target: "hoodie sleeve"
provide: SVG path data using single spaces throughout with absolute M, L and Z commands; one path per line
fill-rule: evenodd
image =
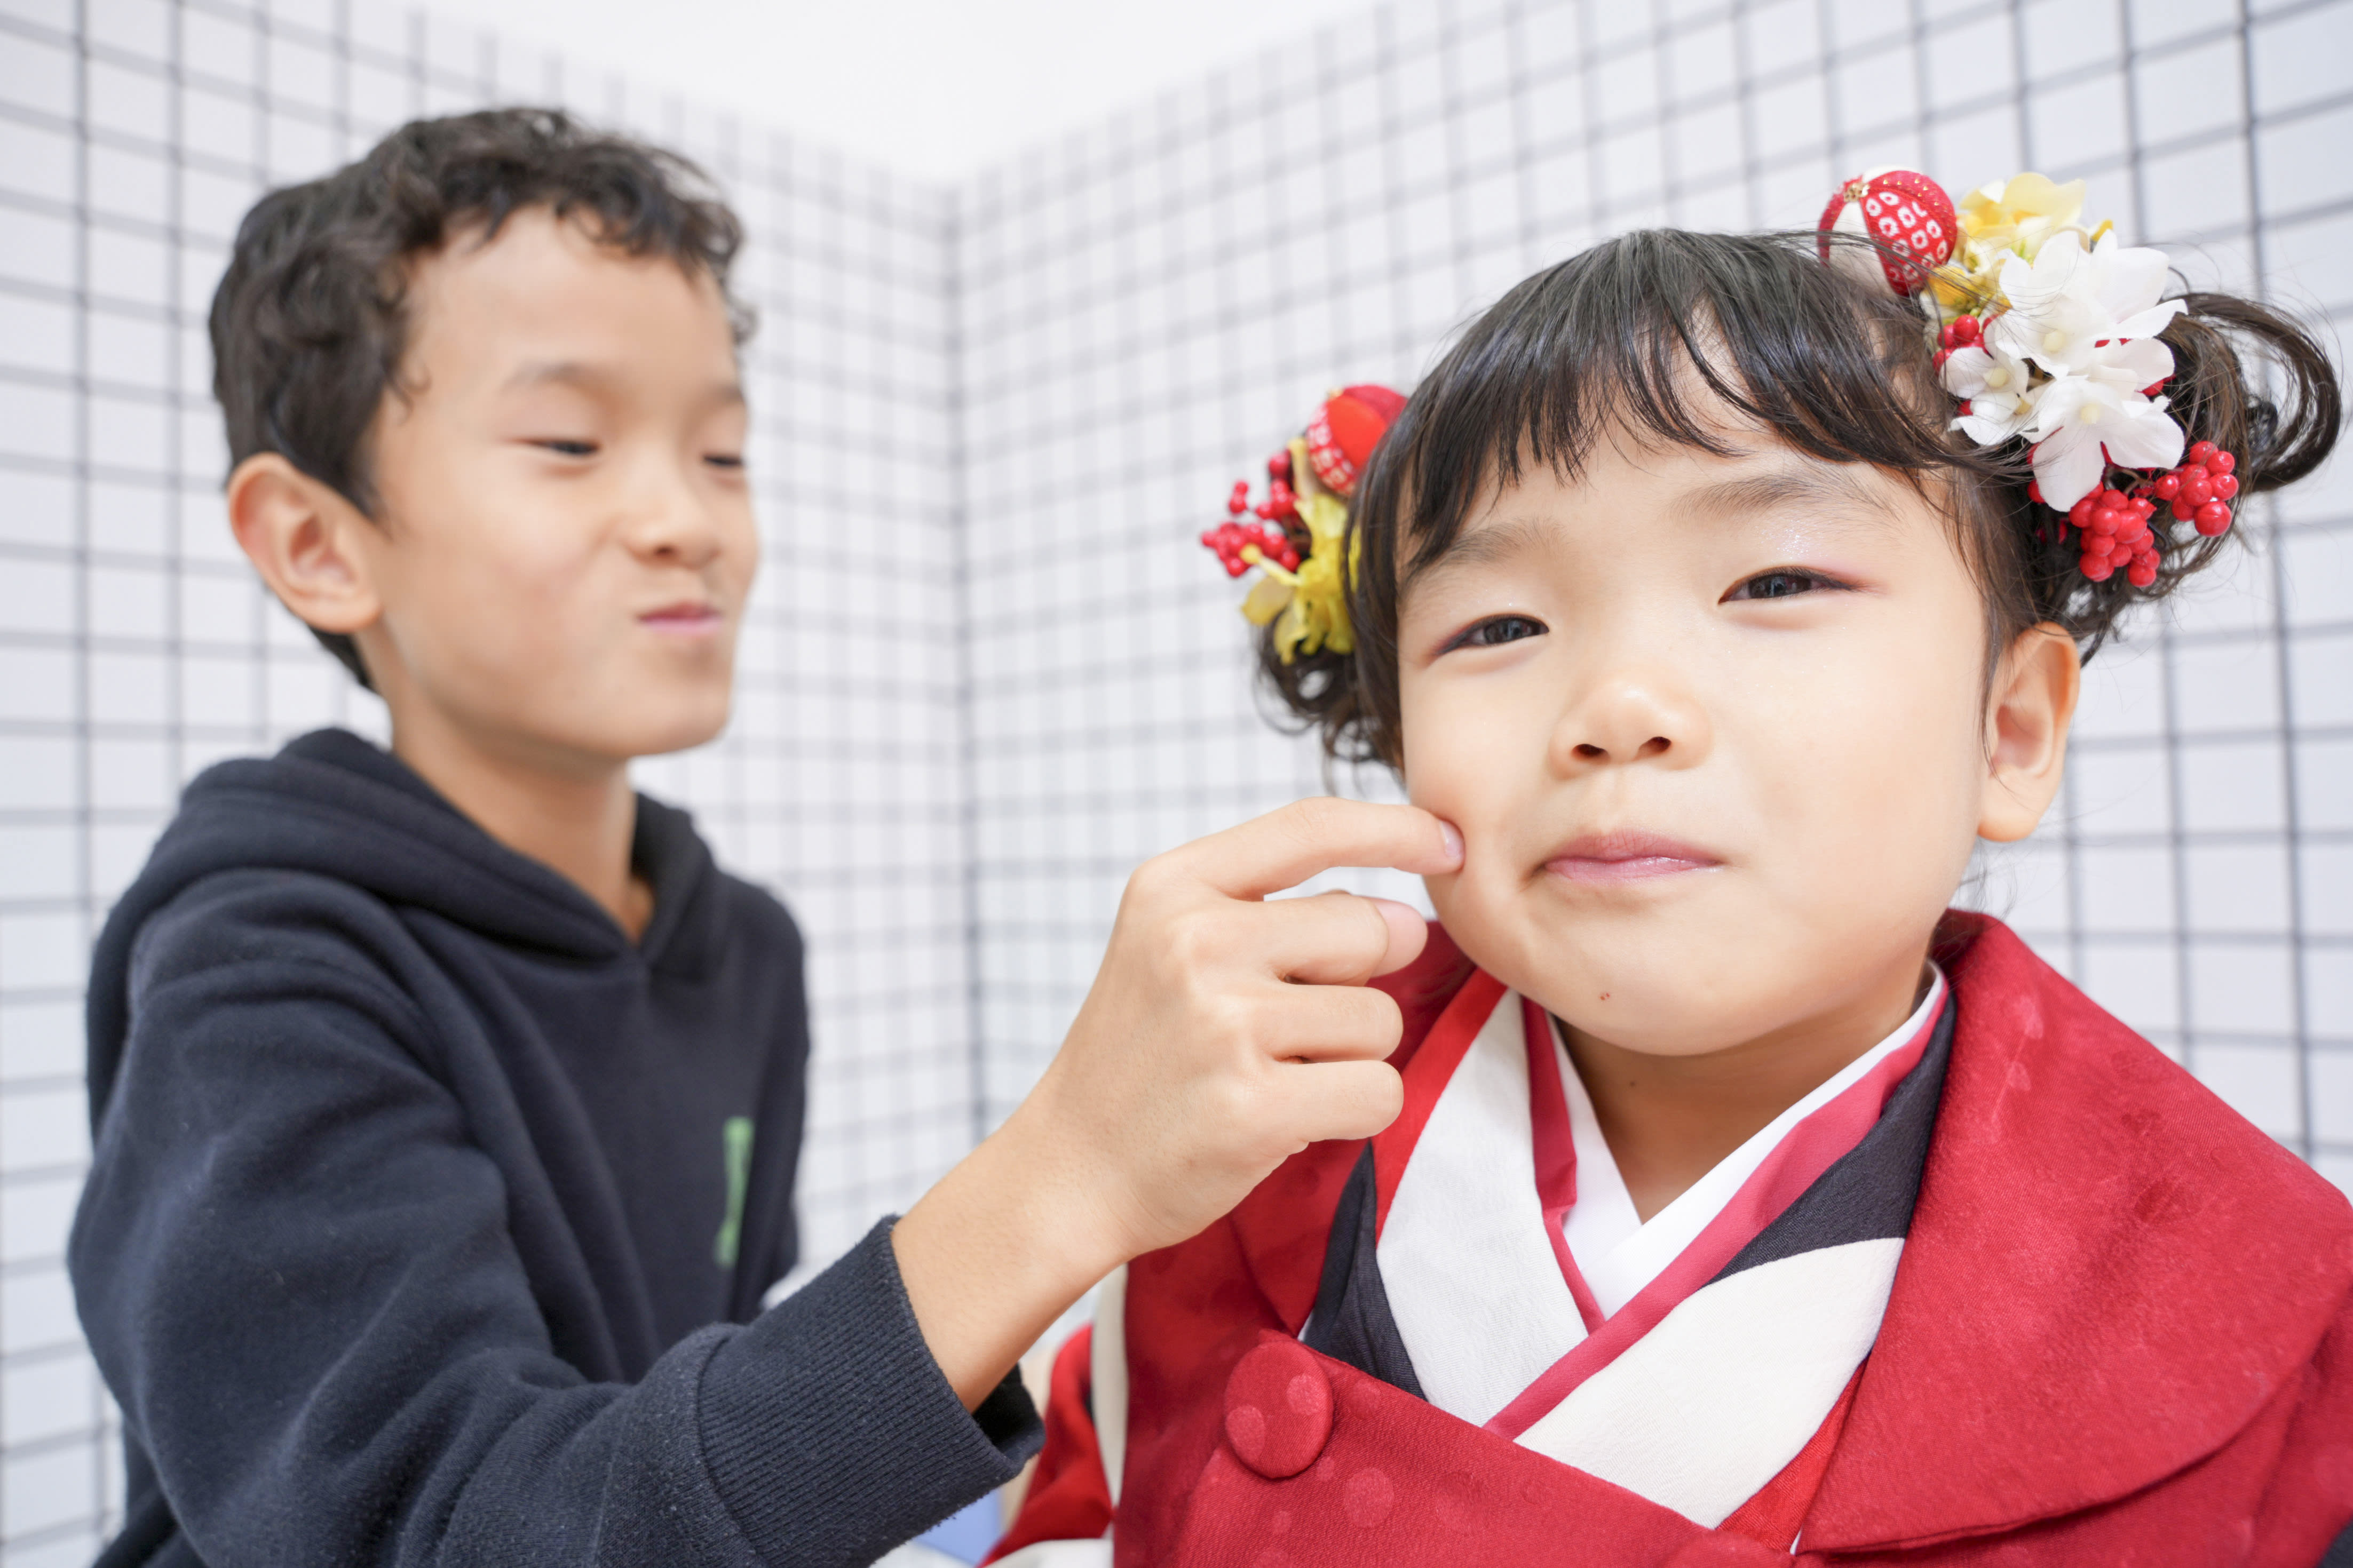
M 284 897 L 227 879 L 197 886 L 149 922 L 132 965 L 132 1028 L 103 1118 L 68 1259 L 92 1350 L 190 1546 L 208 1563 L 493 1564 L 864 1563 L 1010 1478 L 1037 1442 L 1037 1416 L 1016 1377 L 967 1415 L 927 1352 L 899 1279 L 885 1221 L 830 1269 L 750 1325 L 709 1327 L 676 1344 L 635 1384 L 592 1382 L 552 1351 L 548 1326 L 508 1233 L 506 1185 L 432 1064 L 434 1043 L 384 947 L 321 936 L 335 910 L 292 920 Z

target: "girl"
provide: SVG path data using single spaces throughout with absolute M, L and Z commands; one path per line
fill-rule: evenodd
M 2083 657 L 2218 553 L 2237 500 L 2310 473 L 2337 437 L 2337 383 L 2310 338 L 2260 304 L 2207 293 L 2160 300 L 2164 259 L 2080 221 L 2081 189 L 2024 175 L 1953 204 L 1918 174 L 1883 172 L 1843 187 L 1815 237 L 1630 234 L 1525 280 L 1468 330 L 1356 474 L 1328 407 L 1259 512 L 1207 541 L 1274 585 L 1252 591 L 1271 682 L 1335 756 L 1381 760 L 1465 841 L 1461 868 L 1426 879 L 1443 927 L 1411 967 L 1377 983 L 1399 1007 L 1404 1112 L 1374 1138 L 1307 1146 L 1225 1219 L 1107 1282 L 1092 1332 L 1060 1356 L 1040 1471 L 1000 1552 L 1008 1563 L 2314 1563 L 2353 1549 L 2353 1215 L 2340 1194 L 2043 964 L 1999 921 L 1947 909 L 1978 841 L 2024 838 L 2058 790 Z

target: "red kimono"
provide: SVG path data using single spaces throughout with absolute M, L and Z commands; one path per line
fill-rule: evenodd
M 997 1558 L 1034 1542 L 1110 1535 L 1118 1565 L 1572 1563 L 1582 1567 L 1788 1562 L 1805 1563 L 2241 1564 L 2303 1568 L 2353 1553 L 2353 1210 L 2335 1189 L 2048 968 L 1997 921 L 1953 915 L 1936 950 L 1957 1006 L 1941 1094 L 1899 1263 L 1869 1357 L 1814 1439 L 1750 1501 L 1714 1528 L 1469 1422 L 1297 1341 L 1317 1294 L 1335 1216 L 1363 1143 L 1316 1144 L 1286 1163 L 1222 1222 L 1130 1266 L 1124 1292 L 1124 1387 L 1090 1410 L 1089 1343 L 1082 1338 L 1059 1358 L 1041 1468 Z M 1436 932 L 1423 961 L 1385 983 L 1407 1012 L 1405 1062 L 1472 971 Z M 1115 1508 L 1099 1454 L 1123 1456 Z

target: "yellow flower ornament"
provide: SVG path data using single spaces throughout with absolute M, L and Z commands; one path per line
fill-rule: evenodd
M 2062 184 L 2031 171 L 1982 185 L 1961 199 L 1957 216 L 1960 235 L 1953 262 L 1935 274 L 1937 301 L 1948 320 L 1999 294 L 2000 271 L 2006 258 L 2014 255 L 2031 263 L 2049 239 L 2061 233 L 2073 232 L 2087 251 L 2113 226 L 2105 221 L 2088 232 L 2081 222 L 2086 183 L 2080 179 Z
M 1305 432 L 1268 460 L 1268 497 L 1251 506 L 1248 481 L 1238 481 L 1228 502 L 1229 521 L 1202 533 L 1199 542 L 1216 553 L 1229 576 L 1239 578 L 1255 567 L 1262 574 L 1243 600 L 1240 612 L 1256 626 L 1273 626 L 1273 643 L 1283 664 L 1324 651 L 1348 654 L 1355 647 L 1347 604 L 1356 555 L 1348 536 L 1348 500 L 1373 450 L 1404 408 L 1406 398 L 1385 386 L 1360 384 L 1334 391 L 1323 403 Z

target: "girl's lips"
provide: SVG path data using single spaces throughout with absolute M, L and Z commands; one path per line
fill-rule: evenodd
M 716 606 L 699 603 L 680 603 L 649 612 L 639 617 L 641 625 L 658 632 L 677 635 L 692 635 L 708 633 L 718 629 L 723 618 Z
M 1570 881 L 1592 885 L 1622 885 L 1721 866 L 1720 858 L 1701 848 L 1659 836 L 1641 832 L 1615 832 L 1584 836 L 1562 847 L 1545 863 L 1547 870 Z

